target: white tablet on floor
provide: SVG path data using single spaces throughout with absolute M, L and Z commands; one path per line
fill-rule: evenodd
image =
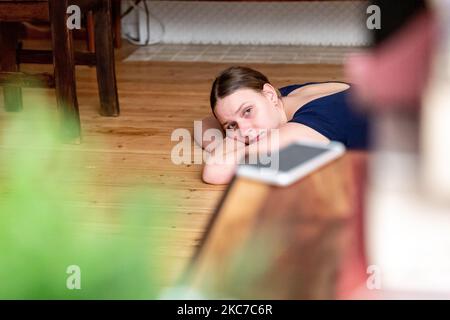
M 279 151 L 278 156 L 272 156 L 264 158 L 259 157 L 256 161 L 251 162 L 252 159 L 246 159 L 245 163 L 239 165 L 237 172 L 238 176 L 244 177 L 260 181 L 279 186 L 287 186 L 293 183 L 324 165 L 336 159 L 345 153 L 345 147 L 342 143 L 333 141 L 328 143 L 311 142 L 302 140 L 303 141 L 297 141 L 285 147 Z

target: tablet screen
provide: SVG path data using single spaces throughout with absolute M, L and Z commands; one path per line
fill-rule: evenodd
M 276 159 L 276 157 L 271 158 L 272 162 L 268 162 L 269 157 L 264 161 L 258 158 L 257 164 L 247 164 L 245 165 L 255 166 L 258 168 L 279 168 L 275 171 L 287 172 L 298 166 L 303 164 L 331 150 L 325 147 L 310 146 L 306 145 L 292 144 L 282 149 L 279 154 L 279 159 Z M 278 160 L 278 166 L 276 161 Z

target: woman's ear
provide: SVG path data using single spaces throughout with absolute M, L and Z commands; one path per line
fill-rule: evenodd
M 278 95 L 276 90 L 271 84 L 267 83 L 265 83 L 263 87 L 263 93 L 269 100 L 275 104 L 278 103 Z

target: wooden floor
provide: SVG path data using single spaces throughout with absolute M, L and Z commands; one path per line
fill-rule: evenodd
M 215 75 L 228 66 L 227 64 L 176 62 L 122 62 L 123 58 L 136 48 L 126 45 L 117 54 L 117 71 L 121 116 L 117 118 L 100 117 L 97 111 L 99 107 L 95 68 L 77 67 L 77 89 L 80 107 L 83 135 L 82 145 L 66 146 L 83 154 L 90 160 L 89 165 L 78 169 L 89 171 L 95 168 L 95 193 L 90 192 L 74 194 L 72 199 L 85 207 L 81 224 L 99 224 L 98 216 L 108 215 L 121 205 L 120 199 L 112 198 L 114 194 L 132 192 L 136 186 L 153 185 L 165 195 L 166 233 L 177 237 L 159 239 L 161 244 L 160 253 L 170 261 L 167 277 L 162 280 L 162 286 L 168 285 L 183 269 L 199 242 L 207 222 L 226 187 L 208 185 L 201 182 L 201 165 L 174 165 L 171 161 L 171 149 L 176 143 L 171 141 L 171 133 L 178 128 L 186 128 L 193 132 L 193 122 L 209 115 L 209 91 Z M 245 64 L 266 74 L 276 87 L 310 81 L 343 80 L 342 66 L 336 65 Z M 25 89 L 24 113 L 35 95 L 44 93 L 48 95 L 49 106 L 56 109 L 53 91 L 44 89 Z M 0 96 L 0 125 L 3 129 L 10 118 L 17 116 L 3 111 L 3 97 Z M 47 66 L 35 66 L 27 65 L 22 67 L 23 71 L 52 70 Z M 72 181 L 83 189 L 85 181 Z M 100 230 L 109 226 L 96 225 Z M 5 152 L 1 145 L 0 152 Z

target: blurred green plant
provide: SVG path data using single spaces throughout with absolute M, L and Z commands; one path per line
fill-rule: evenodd
M 0 153 L 0 299 L 150 299 L 158 297 L 159 270 L 164 270 L 164 262 L 151 255 L 158 249 L 151 231 L 153 226 L 160 226 L 164 212 L 164 205 L 155 188 L 134 188 L 131 195 L 117 195 L 121 202 L 122 211 L 118 215 L 95 218 L 103 220 L 101 226 L 113 226 L 114 232 L 105 233 L 95 228 L 86 228 L 80 221 L 86 209 L 69 200 L 78 193 L 91 194 L 95 200 L 95 189 L 92 183 L 73 183 L 77 181 L 93 181 L 81 164 L 90 161 L 73 146 L 61 145 L 57 136 L 58 128 L 54 116 L 46 110 L 45 101 L 36 101 L 25 111 L 7 118 L 7 127 L 1 128 Z M 78 283 L 75 275 L 69 266 L 75 266 L 81 271 Z M 80 285 L 80 289 L 70 289 L 72 279 Z

